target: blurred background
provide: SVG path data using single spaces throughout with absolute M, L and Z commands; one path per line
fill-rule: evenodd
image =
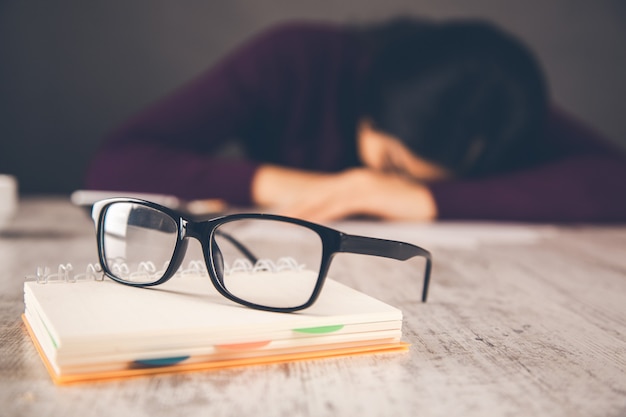
M 86 164 L 105 133 L 142 108 L 202 71 L 243 40 L 273 23 L 295 18 L 354 23 L 374 21 L 403 14 L 420 15 L 434 18 L 477 17 L 489 19 L 521 37 L 537 54 L 547 72 L 553 100 L 626 149 L 626 116 L 622 107 L 626 91 L 626 2 L 621 0 L 536 0 L 518 1 L 486 0 L 361 0 L 357 1 L 241 0 L 220 1 L 198 0 L 138 0 L 122 1 L 100 0 L 58 0 L 52 1 L 0 0 L 0 172 L 18 176 L 21 194 L 67 194 L 80 187 Z

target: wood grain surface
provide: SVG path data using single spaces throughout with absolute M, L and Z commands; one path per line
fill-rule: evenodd
M 22 200 L 19 214 L 12 227 L 0 234 L 0 416 L 13 416 L 260 416 L 620 416 L 626 416 L 626 226 L 485 225 L 457 225 L 453 224 L 401 225 L 399 240 L 407 238 L 433 251 L 434 265 L 429 303 L 419 303 L 419 266 L 362 256 L 339 256 L 331 269 L 332 277 L 402 309 L 405 317 L 403 339 L 412 344 L 408 353 L 317 360 L 205 372 L 167 375 L 57 387 L 51 381 L 22 324 L 24 276 L 34 274 L 37 266 L 53 266 L 63 262 L 84 265 L 97 259 L 93 228 L 87 214 L 61 198 L 34 198 Z M 335 227 L 390 238 L 399 225 L 343 222 Z M 459 245 L 436 236 L 454 236 L 455 232 L 461 237 L 480 236 L 470 245 Z M 485 238 L 478 230 L 502 231 Z M 525 238 L 497 238 L 517 235 Z

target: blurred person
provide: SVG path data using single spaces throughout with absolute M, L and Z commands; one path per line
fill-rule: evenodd
M 173 194 L 185 199 L 217 198 L 238 206 L 262 206 L 285 215 L 323 221 L 359 216 L 396 220 L 423 221 L 445 219 L 565 222 L 626 221 L 626 166 L 624 155 L 609 142 L 551 104 L 542 69 L 533 54 L 518 39 L 492 24 L 478 20 L 431 21 L 412 18 L 403 18 L 365 26 L 337 25 L 313 22 L 292 22 L 268 29 L 237 48 L 200 76 L 142 112 L 108 135 L 93 160 L 86 178 L 86 186 L 93 189 Z M 241 158 L 222 156 L 218 150 L 234 139 L 243 151 Z

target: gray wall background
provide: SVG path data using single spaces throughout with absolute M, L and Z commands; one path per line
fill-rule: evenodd
M 437 18 L 460 17 L 481 17 L 495 21 L 522 38 L 535 50 L 547 72 L 554 100 L 615 141 L 626 147 L 626 117 L 623 104 L 626 91 L 626 2 L 619 0 L 540 0 L 518 1 L 486 0 L 367 0 L 355 1 L 243 0 L 219 1 L 183 0 L 179 1 L 157 0 L 56 0 L 50 1 L 0 0 L 0 172 L 17 175 L 22 193 L 68 193 L 80 187 L 86 163 L 104 134 L 133 113 L 200 72 L 245 38 L 273 23 L 292 18 L 305 18 L 347 22 L 365 22 L 406 13 Z

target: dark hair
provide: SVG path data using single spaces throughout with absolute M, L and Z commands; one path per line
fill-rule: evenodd
M 533 149 L 540 136 L 546 110 L 547 90 L 541 68 L 530 51 L 517 39 L 488 23 L 476 20 L 462 20 L 437 23 L 429 21 L 404 18 L 360 31 L 361 38 L 373 51 L 373 57 L 366 81 L 362 114 L 371 120 L 375 128 L 398 137 L 416 154 L 428 160 L 441 164 L 459 175 L 473 176 L 514 166 L 523 149 Z

